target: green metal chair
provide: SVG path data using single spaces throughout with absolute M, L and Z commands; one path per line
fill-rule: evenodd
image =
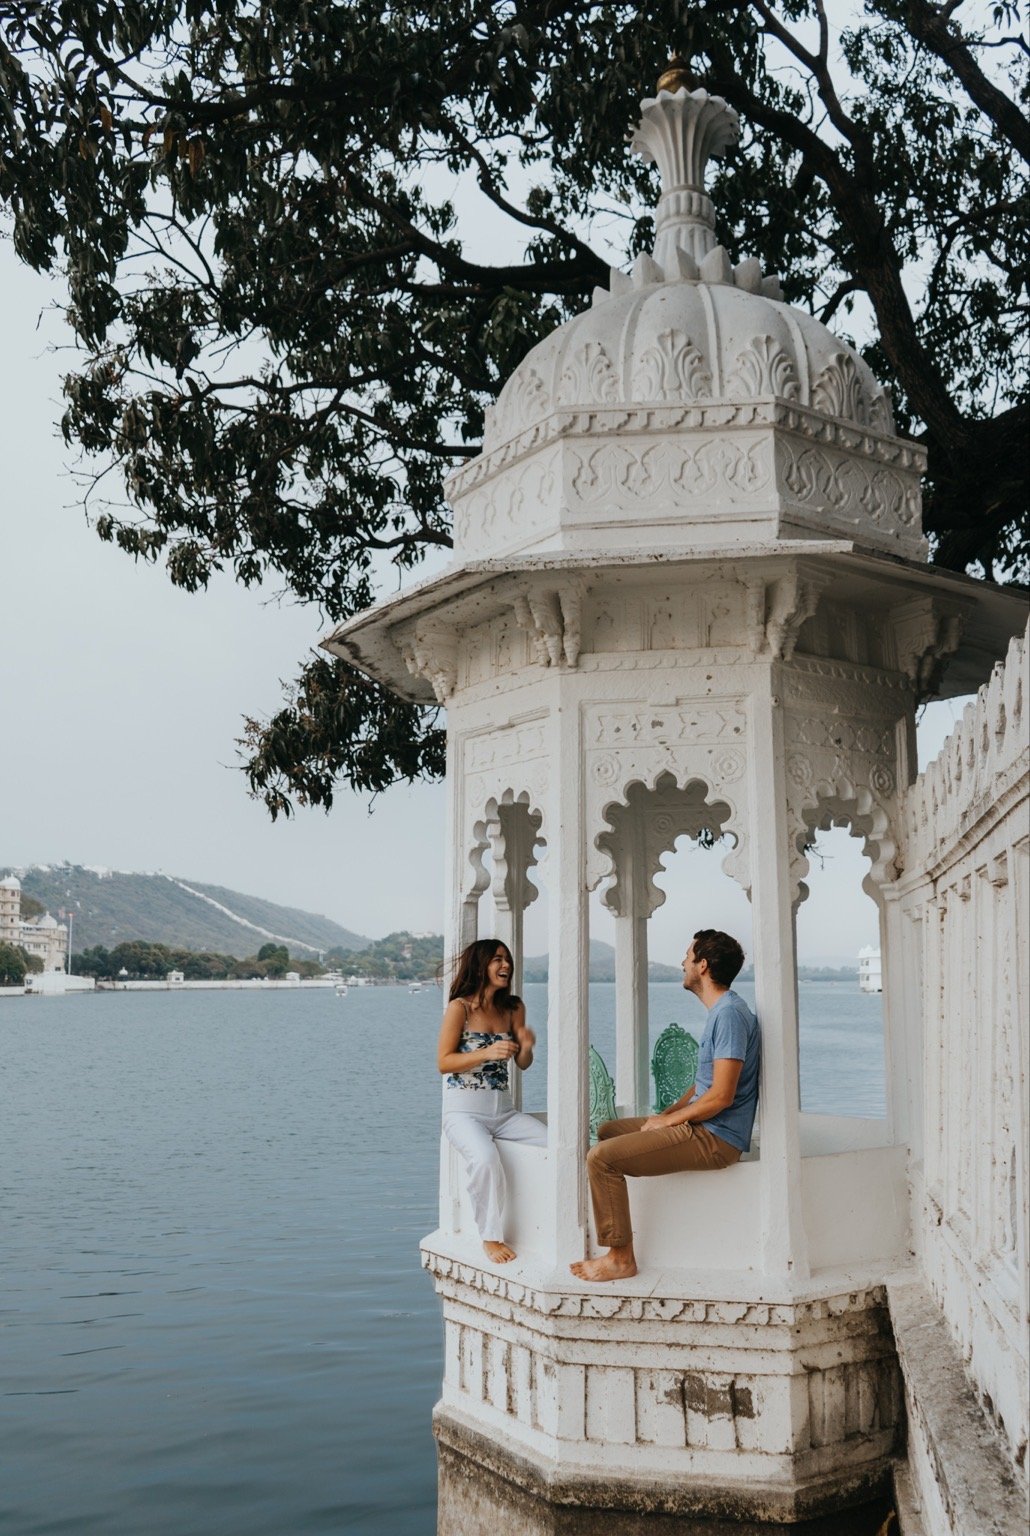
M 616 1117 L 615 1085 L 602 1058 L 592 1044 L 589 1049 L 589 1084 L 590 1090 L 589 1113 L 590 1140 L 591 1144 L 596 1143 L 599 1125 Z
M 655 1094 L 654 1111 L 660 1113 L 680 1098 L 695 1081 L 699 1049 L 698 1041 L 673 1021 L 662 1033 L 656 1042 L 651 1063 Z

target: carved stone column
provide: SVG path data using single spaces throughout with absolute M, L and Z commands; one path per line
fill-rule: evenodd
M 757 671 L 752 699 L 751 804 L 752 899 L 754 908 L 754 954 L 757 1014 L 762 1021 L 761 1118 L 761 1204 L 763 1268 L 769 1273 L 804 1279 L 809 1272 L 801 1193 L 800 1108 L 795 935 L 789 852 L 792 829 L 788 818 L 783 705 L 778 693 L 782 668 L 773 663 Z
M 619 905 L 616 917 L 616 996 L 615 1000 L 616 1024 L 615 1075 L 617 1102 L 632 1114 L 645 1114 L 649 1112 L 648 953 L 647 925 L 649 914 L 647 899 L 648 878 L 644 865 L 643 827 L 638 815 L 628 830 L 623 849 L 624 873 L 619 885 Z
M 524 956 L 524 912 L 537 893 L 528 880 L 528 870 L 535 861 L 536 828 L 532 822 L 528 805 L 523 801 L 499 804 L 496 821 L 492 822 L 494 857 L 494 874 L 492 890 L 496 920 L 496 938 L 508 946 L 514 962 L 511 990 L 517 994 L 522 991 Z M 515 1108 L 522 1108 L 522 1075 L 518 1067 L 511 1063 L 509 1070 Z
M 548 1256 L 557 1267 L 583 1256 L 587 1229 L 583 1160 L 588 1141 L 589 1103 L 588 1070 L 588 911 L 584 869 L 584 821 L 581 776 L 582 726 L 578 707 L 557 708 L 551 718 L 550 873 L 556 895 L 549 905 L 548 1064 L 548 1174 L 552 1198 Z

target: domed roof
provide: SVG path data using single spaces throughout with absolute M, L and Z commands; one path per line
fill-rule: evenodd
M 657 211 L 655 253 L 638 257 L 630 277 L 613 268 L 610 290 L 596 289 L 592 308 L 568 321 L 534 348 L 507 381 L 488 417 L 483 450 L 488 452 L 554 413 L 585 407 L 685 403 L 739 402 L 758 397 L 795 403 L 865 430 L 891 435 L 894 425 L 888 397 L 860 356 L 812 316 L 783 302 L 778 278 L 763 276 L 756 258 L 732 266 L 725 250 L 716 244 L 713 207 L 703 188 L 706 161 L 734 142 L 740 130 L 737 115 L 722 99 L 681 85 L 642 102 L 642 118 L 631 143 L 638 154 L 658 162 L 664 187 Z
M 0 881 L 0 889 L 8 889 L 17 891 L 21 891 L 21 884 L 17 877 L 11 875 Z
M 600 407 L 732 403 L 761 398 L 799 404 L 866 431 L 893 434 L 890 402 L 863 359 L 812 316 L 736 283 L 727 260 L 717 279 L 666 277 L 653 264 L 639 265 L 619 296 L 604 292 L 592 308 L 563 325 L 532 350 L 508 380 L 488 417 L 483 449 L 486 453 L 555 413 Z
M 859 354 L 809 314 L 784 302 L 779 282 L 750 257 L 734 265 L 716 239 L 714 209 L 703 187 L 706 161 L 736 141 L 738 116 L 721 98 L 687 88 L 673 71 L 655 97 L 644 100 L 631 146 L 659 166 L 663 190 L 656 211 L 654 253 L 638 255 L 631 273 L 611 271 L 610 287 L 595 289 L 592 306 L 554 331 L 528 353 L 487 413 L 482 452 L 449 474 L 445 487 L 454 511 L 454 547 L 459 558 L 496 558 L 502 554 L 650 550 L 657 554 L 724 548 L 779 548 L 799 539 L 852 539 L 863 547 L 922 560 L 928 553 L 921 526 L 922 447 L 895 437 L 889 398 Z

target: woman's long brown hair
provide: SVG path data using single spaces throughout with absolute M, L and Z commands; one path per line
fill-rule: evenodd
M 456 963 L 455 975 L 449 993 L 449 1000 L 474 997 L 481 1004 L 488 983 L 488 966 L 500 948 L 506 953 L 510 967 L 514 973 L 514 962 L 510 950 L 503 942 L 490 938 L 475 940 L 463 950 Z M 521 1000 L 507 989 L 498 989 L 494 996 L 494 1001 L 499 1011 L 511 1011 L 520 1005 Z

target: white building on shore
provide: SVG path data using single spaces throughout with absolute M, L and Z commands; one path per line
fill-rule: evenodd
M 11 875 L 0 881 L 0 942 L 8 943 L 19 947 L 42 962 L 44 972 L 66 971 L 68 962 L 69 929 L 47 912 L 40 916 L 25 920 L 21 917 L 21 884 L 16 876 Z
M 858 977 L 860 990 L 866 993 L 882 993 L 882 971 L 881 952 L 878 947 L 865 946 L 858 953 Z

